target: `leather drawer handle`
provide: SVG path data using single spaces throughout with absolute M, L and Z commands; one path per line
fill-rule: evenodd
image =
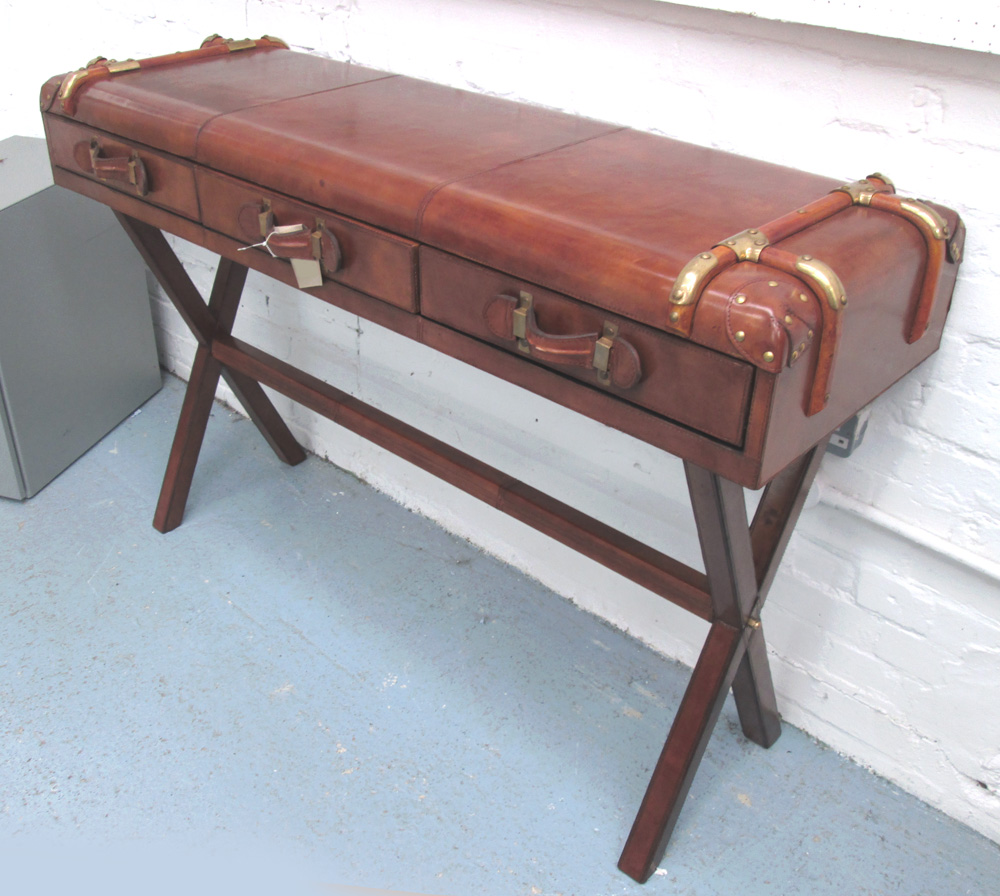
M 556 365 L 595 369 L 600 383 L 628 390 L 641 380 L 641 363 L 635 348 L 618 334 L 618 326 L 605 322 L 603 332 L 559 335 L 544 332 L 537 324 L 532 295 L 522 291 L 517 298 L 503 294 L 493 297 L 485 306 L 484 315 L 488 330 L 504 340 L 515 340 L 519 350 L 539 360 Z
M 302 222 L 280 225 L 276 225 L 274 212 L 268 199 L 256 203 L 248 203 L 239 209 L 236 222 L 238 231 L 244 238 L 261 240 L 244 248 L 265 248 L 273 257 L 286 259 L 319 260 L 326 274 L 333 274 L 341 268 L 343 260 L 339 242 L 323 221 L 316 220 L 314 227 Z
M 256 225 L 259 230 L 262 240 L 239 250 L 246 251 L 252 248 L 264 248 L 272 257 L 291 261 L 296 280 L 301 289 L 322 285 L 323 275 L 332 275 L 341 268 L 343 258 L 338 240 L 322 221 L 317 220 L 313 228 L 303 222 L 276 226 L 270 203 L 266 200 L 260 205 L 252 204 L 242 207 L 238 216 L 238 226 L 245 233 L 251 233 Z
M 133 151 L 128 154 L 108 157 L 97 139 L 91 139 L 88 154 L 91 172 L 100 180 L 125 184 L 133 188 L 138 196 L 143 197 L 148 194 L 150 187 L 147 170 L 137 151 Z
M 280 227 L 275 227 L 264 241 L 264 245 L 274 257 L 290 259 L 314 259 L 314 242 L 313 235 L 305 224 L 297 224 Z

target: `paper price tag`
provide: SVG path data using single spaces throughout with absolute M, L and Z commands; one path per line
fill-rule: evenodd
M 298 287 L 302 289 L 321 286 L 323 282 L 321 267 L 319 260 L 294 258 L 290 260 L 292 268 Z

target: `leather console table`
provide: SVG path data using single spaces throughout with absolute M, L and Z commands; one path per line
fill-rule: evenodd
M 658 864 L 725 698 L 732 687 L 745 736 L 769 747 L 781 731 L 759 614 L 822 456 L 829 433 L 937 349 L 957 274 L 965 230 L 951 210 L 901 197 L 883 174 L 848 184 L 615 126 L 293 52 L 275 38 L 235 41 L 212 36 L 197 50 L 133 62 L 97 61 L 43 85 L 41 103 L 56 182 L 110 206 L 199 343 L 153 524 L 163 532 L 180 524 L 219 376 L 224 377 L 279 458 L 293 465 L 305 456 L 260 386 L 271 387 L 711 622 L 709 632 L 619 862 L 624 873 L 644 881 Z M 683 459 L 706 572 L 702 574 L 231 335 L 249 267 L 663 449 Z M 200 297 L 161 232 L 174 233 L 221 256 L 208 303 Z M 765 487 L 758 509 L 748 523 L 743 489 Z

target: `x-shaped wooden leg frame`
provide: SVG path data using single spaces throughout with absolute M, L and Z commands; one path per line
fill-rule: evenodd
M 704 576 L 540 492 L 231 336 L 247 269 L 223 257 L 207 306 L 158 229 L 119 213 L 118 218 L 196 338 L 198 346 L 153 525 L 165 533 L 180 523 L 219 377 L 224 377 L 280 459 L 296 464 L 305 456 L 260 386 L 262 382 L 323 415 L 710 621 L 710 630 L 622 854 L 618 867 L 636 879 L 644 882 L 658 865 L 726 698 L 732 687 L 744 733 L 754 742 L 770 747 L 781 733 L 759 614 L 822 457 L 825 440 L 778 475 L 768 486 L 748 527 L 743 487 L 687 461 L 685 469 L 705 566 Z
M 731 686 L 745 736 L 767 748 L 780 736 L 780 722 L 759 614 L 822 458 L 823 443 L 791 465 L 770 483 L 762 496 L 752 524 L 748 528 L 743 487 L 686 461 L 685 469 L 713 606 L 711 627 L 619 861 L 619 868 L 634 879 L 645 882 L 658 865 Z
M 266 440 L 281 460 L 293 465 L 305 460 L 305 453 L 288 429 L 259 383 L 247 375 L 223 366 L 212 354 L 214 340 L 231 334 L 248 269 L 225 258 L 220 259 L 211 296 L 206 304 L 160 230 L 116 211 L 117 218 L 193 334 L 198 345 L 154 518 L 154 528 L 167 533 L 181 523 L 194 472 L 220 376 L 224 378 Z

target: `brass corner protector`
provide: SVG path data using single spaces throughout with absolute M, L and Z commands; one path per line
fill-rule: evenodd
M 922 201 L 911 199 L 902 199 L 898 205 L 905 216 L 919 220 L 935 240 L 946 240 L 949 235 L 947 222 L 938 212 Z
M 670 302 L 675 305 L 685 306 L 692 305 L 696 302 L 707 279 L 712 270 L 718 265 L 718 258 L 711 252 L 703 252 L 691 259 L 680 271 L 670 294 Z
M 90 69 L 86 67 L 72 72 L 64 79 L 57 96 L 60 103 L 63 107 L 67 106 L 80 84 L 91 76 Z
M 810 284 L 816 287 L 826 300 L 829 307 L 835 311 L 841 311 L 847 304 L 846 292 L 840 279 L 830 266 L 810 255 L 801 255 L 796 259 L 795 268 Z

